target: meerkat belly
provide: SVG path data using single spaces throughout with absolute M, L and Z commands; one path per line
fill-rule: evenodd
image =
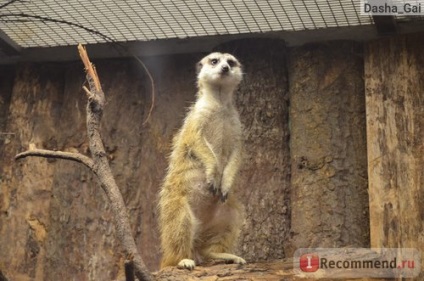
M 192 203 L 194 215 L 196 216 L 196 218 L 200 224 L 199 225 L 201 228 L 214 218 L 219 209 L 220 200 L 216 197 L 214 197 L 210 194 L 206 194 L 202 193 L 197 195 L 196 201 L 193 205 Z
M 206 139 L 211 146 L 211 148 L 216 156 L 219 164 L 219 169 L 223 169 L 228 161 L 229 158 L 233 150 L 240 138 L 240 129 L 238 117 L 233 115 L 229 112 L 224 111 L 222 112 L 218 112 L 214 115 L 212 115 L 210 121 L 205 128 L 205 133 L 204 135 Z
M 227 164 L 231 154 L 235 147 L 241 133 L 237 121 L 234 121 L 225 114 L 220 113 L 210 118 L 208 124 L 205 125 L 203 135 L 217 159 L 217 172 L 222 176 L 224 170 Z M 206 183 L 206 176 L 204 171 L 202 168 L 202 175 L 197 178 L 191 199 L 194 213 L 200 223 L 200 227 L 205 226 L 215 218 L 220 211 L 222 204 L 219 198 L 211 193 Z

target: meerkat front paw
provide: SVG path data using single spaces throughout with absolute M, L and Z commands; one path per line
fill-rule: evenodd
M 186 269 L 193 270 L 195 266 L 195 261 L 190 259 L 185 259 L 181 260 L 178 264 L 177 267 L 181 269 Z
M 211 176 L 207 176 L 207 181 L 206 179 L 207 186 L 210 192 L 215 196 L 220 195 L 221 193 L 221 181 L 218 176 L 214 176 L 210 175 Z
M 222 180 L 221 193 L 221 201 L 224 202 L 225 202 L 231 189 L 233 185 L 234 177 L 229 173 L 229 169 L 226 169 L 224 172 Z
M 231 187 L 227 185 L 223 184 L 221 187 L 220 198 L 222 202 L 225 202 L 227 200 L 229 192 L 230 192 Z
M 226 188 L 220 185 L 216 184 L 216 182 L 217 181 L 207 182 L 209 190 L 213 195 L 214 196 L 218 196 L 222 202 L 225 202 L 227 200 L 228 194 L 230 188 Z

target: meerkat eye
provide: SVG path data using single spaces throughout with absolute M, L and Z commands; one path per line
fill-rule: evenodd
M 210 61 L 212 65 L 216 65 L 218 63 L 218 59 L 211 59 L 211 61 Z
M 227 61 L 228 65 L 231 67 L 232 67 L 236 66 L 236 62 L 235 61 L 230 59 L 230 60 Z

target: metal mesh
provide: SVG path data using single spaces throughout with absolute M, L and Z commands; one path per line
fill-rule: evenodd
M 157 0 L 143 1 L 129 0 L 125 1 L 107 0 L 76 0 L 12 1 L 0 1 L 4 7 L 0 8 L 0 28 L 13 40 L 22 47 L 45 47 L 71 45 L 79 43 L 89 43 L 143 41 L 162 39 L 232 34 L 263 33 L 273 31 L 297 31 L 333 27 L 341 27 L 372 24 L 372 17 L 360 15 L 359 1 L 353 0 L 307 0 L 303 1 L 295 0 L 222 0 L 218 1 L 194 0 Z

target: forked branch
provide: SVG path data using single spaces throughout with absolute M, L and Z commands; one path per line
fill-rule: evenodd
M 53 158 L 60 159 L 69 160 L 81 163 L 91 169 L 94 169 L 94 163 L 92 159 L 82 154 L 76 153 L 58 151 L 54 151 L 42 149 L 34 149 L 36 148 L 17 154 L 15 157 L 16 160 L 22 159 L 30 156 L 48 158 Z
M 105 102 L 105 97 L 96 70 L 90 61 L 84 47 L 80 44 L 78 48 L 80 55 L 85 67 L 89 89 L 83 87 L 88 96 L 87 109 L 86 107 L 87 115 L 86 119 L 89 144 L 91 154 L 91 158 L 82 154 L 58 151 L 54 151 L 39 149 L 31 146 L 29 150 L 16 155 L 15 159 L 20 159 L 31 156 L 49 158 L 54 158 L 70 160 L 81 163 L 88 167 L 96 176 L 102 188 L 108 197 L 114 217 L 114 221 L 116 230 L 116 234 L 123 247 L 125 255 L 133 257 L 131 262 L 134 267 L 134 273 L 139 280 L 153 280 L 151 275 L 147 269 L 138 251 L 132 234 L 127 211 L 124 201 L 111 171 L 101 136 L 100 131 L 100 123 L 104 108 Z

